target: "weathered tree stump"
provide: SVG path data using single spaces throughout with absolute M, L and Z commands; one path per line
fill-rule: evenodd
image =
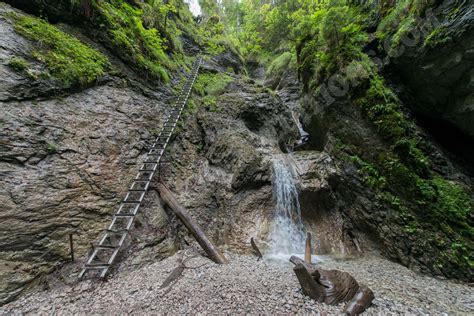
M 303 260 L 293 255 L 290 260 L 295 266 L 294 271 L 302 288 L 304 294 L 310 297 L 320 303 L 325 303 L 331 305 L 336 305 L 342 302 L 349 302 L 344 309 L 344 313 L 351 315 L 356 315 L 362 313 L 372 302 L 374 298 L 373 292 L 366 286 L 359 286 L 358 282 L 352 277 L 349 273 L 337 270 L 329 270 L 317 269 Z

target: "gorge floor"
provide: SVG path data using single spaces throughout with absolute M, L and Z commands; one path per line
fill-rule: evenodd
M 284 314 L 306 313 L 317 314 L 336 314 L 342 312 L 344 304 L 337 306 L 330 306 L 316 303 L 303 295 L 289 263 L 264 260 L 258 262 L 255 257 L 226 254 L 230 259 L 230 263 L 226 265 L 217 265 L 200 255 L 187 261 L 186 266 L 192 268 L 184 270 L 182 277 L 168 287 L 160 288 L 163 282 L 167 278 L 182 259 L 197 255 L 189 250 L 181 251 L 169 258 L 134 270 L 123 271 L 110 278 L 108 282 L 100 282 L 88 280 L 72 285 L 59 285 L 47 291 L 39 290 L 0 308 L 0 314 L 95 314 L 99 313 L 116 314 L 188 314 L 240 314 L 247 313 L 256 314 L 273 313 Z M 329 258 L 319 264 L 324 269 L 339 269 L 350 273 L 362 284 L 368 285 L 375 293 L 374 304 L 365 312 L 371 314 L 467 314 L 474 313 L 474 290 L 472 286 L 434 278 L 418 274 L 400 265 L 375 256 L 346 260 L 338 260 Z

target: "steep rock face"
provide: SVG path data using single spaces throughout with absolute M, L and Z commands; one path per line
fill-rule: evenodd
M 409 85 L 417 102 L 412 102 L 412 108 L 417 112 L 428 118 L 447 122 L 461 130 L 474 140 L 474 83 L 473 79 L 474 57 L 474 9 L 468 1 L 443 1 L 440 5 L 429 11 L 426 17 L 420 19 L 416 26 L 402 39 L 400 44 L 394 50 L 391 60 L 394 69 L 402 75 L 403 81 Z M 430 30 L 427 34 L 425 30 Z
M 68 233 L 74 234 L 76 258 L 84 256 L 110 218 L 136 170 L 136 165 L 143 157 L 148 142 L 156 131 L 156 127 L 162 120 L 170 94 L 167 90 L 153 91 L 140 83 L 116 77 L 110 78 L 101 85 L 75 91 L 62 90 L 62 85 L 50 79 L 35 79 L 27 73 L 15 70 L 9 64 L 12 57 L 20 57 L 30 61 L 30 71 L 44 71 L 44 64 L 28 59 L 36 45 L 15 33 L 7 14 L 11 12 L 22 13 L 0 3 L 0 28 L 2 32 L 2 46 L 0 50 L 0 92 L 2 136 L 0 156 L 0 171 L 2 184 L 0 198 L 2 205 L 0 228 L 0 303 L 10 300 L 27 288 L 30 283 L 69 259 Z M 149 225 L 162 228 L 163 223 L 158 219 Z
M 309 129 L 311 137 L 319 139 L 325 152 L 329 154 L 338 170 L 326 184 L 326 194 L 317 200 L 321 205 L 316 208 L 313 200 L 313 216 L 317 217 L 317 213 L 323 210 L 340 212 L 340 225 L 347 234 L 342 240 L 352 240 L 355 248 L 360 247 L 361 240 L 369 239 L 367 248 L 362 245 L 362 249 L 380 248 L 384 255 L 409 267 L 426 273 L 443 274 L 449 276 L 468 280 L 472 274 L 467 270 L 460 269 L 456 260 L 451 260 L 439 256 L 445 247 L 434 240 L 431 234 L 437 234 L 439 238 L 450 238 L 449 232 L 437 232 L 432 228 L 410 231 L 410 222 L 405 214 L 391 204 L 380 200 L 378 191 L 368 185 L 364 174 L 352 163 L 351 156 L 364 154 L 376 160 L 377 155 L 390 150 L 373 129 L 361 109 L 347 101 L 337 101 L 329 107 L 321 106 L 324 100 L 306 98 L 305 126 L 318 126 L 316 135 Z M 472 180 L 464 174 L 444 156 L 439 148 L 432 146 L 432 157 L 436 162 L 436 167 L 448 178 L 464 184 L 467 190 L 472 184 Z M 303 190 L 302 201 L 303 209 L 312 204 L 304 200 L 315 195 Z M 417 208 L 416 201 L 407 198 L 401 201 L 409 207 Z
M 288 110 L 278 97 L 261 88 L 236 77 L 223 94 L 218 97 L 216 112 L 212 112 L 202 109 L 187 119 L 183 132 L 178 137 L 178 141 L 171 153 L 175 166 L 166 170 L 164 177 L 179 199 L 204 228 L 206 232 L 219 244 L 224 245 L 235 251 L 250 252 L 250 238 L 266 239 L 273 206 L 271 180 L 271 161 L 275 156 L 281 154 L 280 144 L 290 142 L 297 137 L 297 130 Z M 265 116 L 265 120 L 260 120 L 261 116 Z
M 413 269 L 428 273 L 466 280 L 472 280 L 472 231 L 473 179 L 433 138 L 427 131 L 418 125 L 408 109 L 417 109 L 417 90 L 426 93 L 436 89 L 436 81 L 431 81 L 429 72 L 417 71 L 423 58 L 430 58 L 432 63 L 439 65 L 446 61 L 446 56 L 420 51 L 416 53 L 408 49 L 406 53 L 418 54 L 419 59 L 410 59 L 406 55 L 394 60 L 385 74 L 393 74 L 393 67 L 399 67 L 402 63 L 413 65 L 400 71 L 408 76 L 415 72 L 424 79 L 411 86 L 411 77 L 406 83 L 408 87 L 393 86 L 393 91 L 403 91 L 399 97 L 396 113 L 390 118 L 387 102 L 365 98 L 369 87 L 373 87 L 373 78 L 363 79 L 358 85 L 348 88 L 346 95 L 329 100 L 322 92 L 326 88 L 324 78 L 313 79 L 311 69 L 302 68 L 303 81 L 306 91 L 303 101 L 303 126 L 311 134 L 310 141 L 303 149 L 314 149 L 326 152 L 337 168 L 335 174 L 328 178 L 325 198 L 330 197 L 320 207 L 329 211 L 337 210 L 340 214 L 339 219 L 334 219 L 353 241 L 353 245 L 357 250 L 365 248 L 365 237 L 386 256 Z M 470 72 L 461 64 L 451 70 L 461 78 L 444 78 L 439 82 L 449 82 L 455 86 L 459 80 L 463 81 L 452 91 L 457 97 L 442 96 L 460 102 L 469 99 L 469 83 L 460 79 Z M 407 139 L 415 140 L 419 155 L 428 162 L 428 170 L 417 175 L 406 161 L 414 153 L 402 150 L 399 146 Z M 383 129 L 393 131 L 397 128 L 397 118 L 403 118 L 405 126 L 404 137 L 390 138 L 383 134 Z M 462 7 L 452 24 L 454 33 L 459 22 L 465 26 L 466 8 Z M 446 50 L 464 50 L 468 56 L 468 49 L 463 45 L 451 44 L 444 44 Z M 433 110 L 430 115 L 444 120 L 446 112 Z M 445 104 L 447 111 L 460 109 L 455 105 Z M 459 27 L 459 32 L 464 36 L 470 27 Z M 457 211 L 464 216 L 462 221 L 456 222 Z M 442 7 L 451 4 L 446 0 Z M 469 110 L 463 114 L 468 119 Z M 433 195 L 428 195 L 426 189 L 430 190 Z M 307 199 L 303 190 L 302 199 Z M 314 213 L 322 210 L 313 208 Z M 430 70 L 441 69 L 437 66 Z M 457 202 L 451 204 L 447 200 Z
M 28 73 L 15 70 L 8 64 L 13 57 L 22 57 L 30 62 L 30 68 L 42 72 L 46 66 L 29 58 L 36 45 L 17 34 L 5 14 L 9 12 L 22 13 L 0 3 L 0 29 L 5 40 L 0 49 L 0 100 L 2 108 L 2 139 L 0 155 L 0 165 L 2 185 L 0 199 L 4 206 L 0 214 L 0 304 L 11 300 L 41 281 L 46 274 L 69 261 L 69 234 L 73 234 L 76 264 L 62 267 L 70 283 L 74 280 L 90 248 L 106 226 L 137 170 L 137 165 L 144 157 L 149 142 L 157 132 L 172 97 L 171 91 L 165 86 L 152 88 L 137 79 L 133 72 L 98 44 L 81 34 L 81 39 L 94 45 L 109 55 L 112 67 L 120 73 L 100 80 L 93 86 L 82 89 L 67 89 L 52 80 L 33 79 Z M 163 178 L 215 242 L 237 251 L 248 252 L 250 237 L 265 238 L 273 206 L 271 180 L 271 159 L 297 137 L 297 129 L 288 110 L 279 97 L 262 87 L 236 77 L 219 99 L 216 112 L 202 108 L 188 112 L 169 155 L 170 164 L 163 166 Z M 161 206 L 156 192 L 152 188 L 145 199 L 143 208 L 128 242 L 115 269 L 127 269 L 160 259 L 179 247 L 176 233 L 190 241 L 185 230 Z M 237 74 L 240 70 L 239 59 L 230 52 L 204 62 L 203 71 L 221 72 L 231 68 Z

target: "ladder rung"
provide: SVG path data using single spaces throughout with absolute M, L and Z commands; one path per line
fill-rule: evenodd
M 164 148 L 161 148 L 157 149 L 150 149 L 148 153 L 150 155 L 154 155 L 161 156 L 163 154 Z
M 158 164 L 156 163 L 144 163 L 140 169 L 140 171 L 156 171 L 156 170 L 158 166 Z
M 145 195 L 145 191 L 130 191 L 132 192 L 128 192 L 123 201 L 123 202 L 130 203 L 135 203 L 140 204 L 143 200 Z
M 151 146 L 145 159 L 141 166 L 117 212 L 113 216 L 112 221 L 106 230 L 100 242 L 94 245 L 94 251 L 89 257 L 82 271 L 80 272 L 79 277 L 83 277 L 85 273 L 91 270 L 101 270 L 99 274 L 101 278 L 105 277 L 111 265 L 117 256 L 133 224 L 136 215 L 150 185 L 153 177 L 155 173 L 161 164 L 166 149 L 181 117 L 185 106 L 189 98 L 191 90 L 196 79 L 202 59 L 198 56 L 193 64 L 191 72 L 189 73 L 180 93 L 174 101 L 163 121 L 160 133 L 155 139 Z M 100 259 L 97 257 L 98 251 L 106 249 L 113 250 L 110 252 L 104 251 L 101 255 Z M 172 160 L 162 162 L 166 163 L 172 162 Z
M 105 263 L 88 263 L 90 264 L 85 264 L 85 268 L 88 269 L 107 269 L 109 266 L 109 264 Z
M 94 248 L 99 249 L 115 249 L 119 247 L 118 245 L 103 245 L 98 244 L 94 245 Z
M 116 217 L 134 217 L 135 215 L 136 214 L 126 213 L 117 213 L 113 215 Z
M 147 171 L 139 171 L 139 172 L 136 177 L 135 180 L 151 180 L 153 176 L 153 172 Z
M 106 233 L 112 234 L 119 235 L 127 234 L 128 232 L 129 231 L 124 229 L 122 230 L 114 230 L 108 229 L 107 228 Z
M 139 191 L 137 192 L 143 191 L 147 191 L 149 187 L 150 183 L 149 181 L 134 181 L 131 186 L 129 190 L 130 191 Z

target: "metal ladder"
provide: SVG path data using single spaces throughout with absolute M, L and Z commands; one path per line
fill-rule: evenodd
M 104 278 L 117 256 L 124 243 L 146 194 L 154 175 L 160 171 L 162 158 L 179 121 L 190 94 L 192 88 L 198 74 L 202 58 L 198 56 L 192 67 L 192 71 L 178 97 L 170 112 L 165 119 L 163 125 L 159 134 L 152 144 L 148 153 L 128 191 L 121 203 L 111 222 L 98 244 L 94 245 L 92 252 L 79 275 L 79 278 L 83 278 L 88 272 L 94 271 L 100 273 L 100 278 Z

